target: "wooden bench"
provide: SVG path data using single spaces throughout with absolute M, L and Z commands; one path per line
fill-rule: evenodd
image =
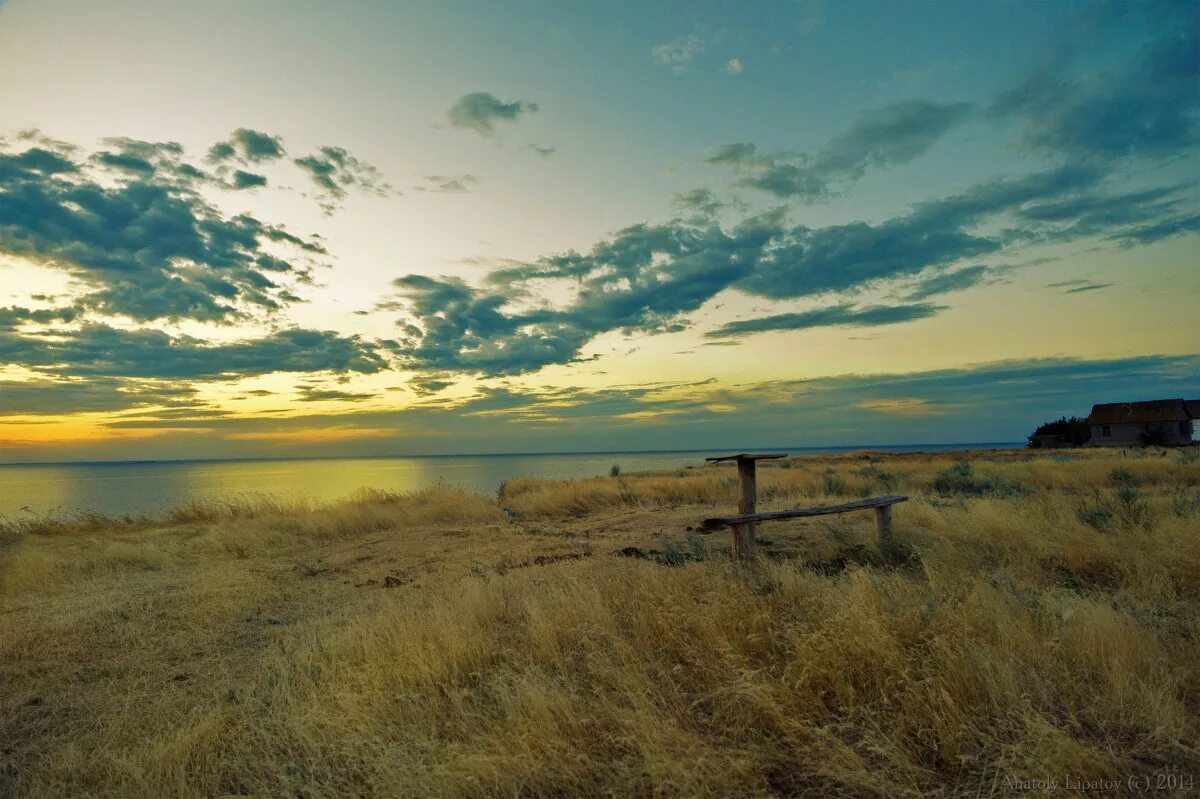
M 706 458 L 708 462 L 735 461 L 738 466 L 740 485 L 738 515 L 705 518 L 701 524 L 701 530 L 719 529 L 723 525 L 731 528 L 734 556 L 742 560 L 752 560 L 755 524 L 759 522 L 837 514 L 859 510 L 875 509 L 876 543 L 881 555 L 890 559 L 895 552 L 892 530 L 892 505 L 908 500 L 906 496 L 891 495 L 864 499 L 842 504 L 763 513 L 756 513 L 756 473 L 755 464 L 757 460 L 784 458 L 785 454 L 771 454 L 753 455 L 743 453 L 735 455 Z

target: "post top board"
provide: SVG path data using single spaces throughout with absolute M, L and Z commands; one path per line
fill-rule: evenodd
M 765 459 L 778 459 L 786 457 L 787 453 L 772 453 L 758 454 L 738 453 L 740 454 L 710 457 L 704 459 L 708 462 L 715 462 L 735 460 L 736 461 L 753 461 Z

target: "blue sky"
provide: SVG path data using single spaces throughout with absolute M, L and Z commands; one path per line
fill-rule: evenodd
M 1200 296 L 1198 13 L 1194 4 L 1009 3 L 359 3 L 147 4 L 11 1 L 0 5 L 0 68 L 7 94 L 0 112 L 0 460 L 331 454 L 1010 440 L 1049 416 L 1084 412 L 1096 401 L 1200 394 L 1196 339 L 1186 331 Z

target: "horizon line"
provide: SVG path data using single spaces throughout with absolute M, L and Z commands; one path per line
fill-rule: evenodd
M 682 453 L 706 453 L 733 448 L 702 448 L 627 450 L 595 450 L 457 453 L 427 454 L 273 456 L 214 458 L 171 458 L 157 459 L 32 461 L 0 462 L 0 468 L 26 466 L 117 465 L 289 461 L 459 458 L 576 455 L 644 455 Z M 775 451 L 791 449 L 811 452 L 817 450 L 871 451 L 877 449 L 891 449 L 933 447 L 945 448 L 949 447 L 980 448 L 1019 444 L 1023 445 L 1025 441 L 976 441 L 972 442 L 882 444 L 826 445 L 745 447 L 740 451 L 749 452 L 756 450 Z

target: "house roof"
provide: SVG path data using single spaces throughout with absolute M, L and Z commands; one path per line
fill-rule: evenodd
M 1188 416 L 1192 419 L 1200 419 L 1200 399 L 1195 399 L 1193 400 L 1185 400 L 1184 403 Z
M 1090 424 L 1140 423 L 1147 422 L 1166 422 L 1184 420 L 1189 418 L 1188 410 L 1186 410 L 1184 400 L 1178 398 L 1161 400 L 1119 403 L 1095 404 L 1087 419 Z

